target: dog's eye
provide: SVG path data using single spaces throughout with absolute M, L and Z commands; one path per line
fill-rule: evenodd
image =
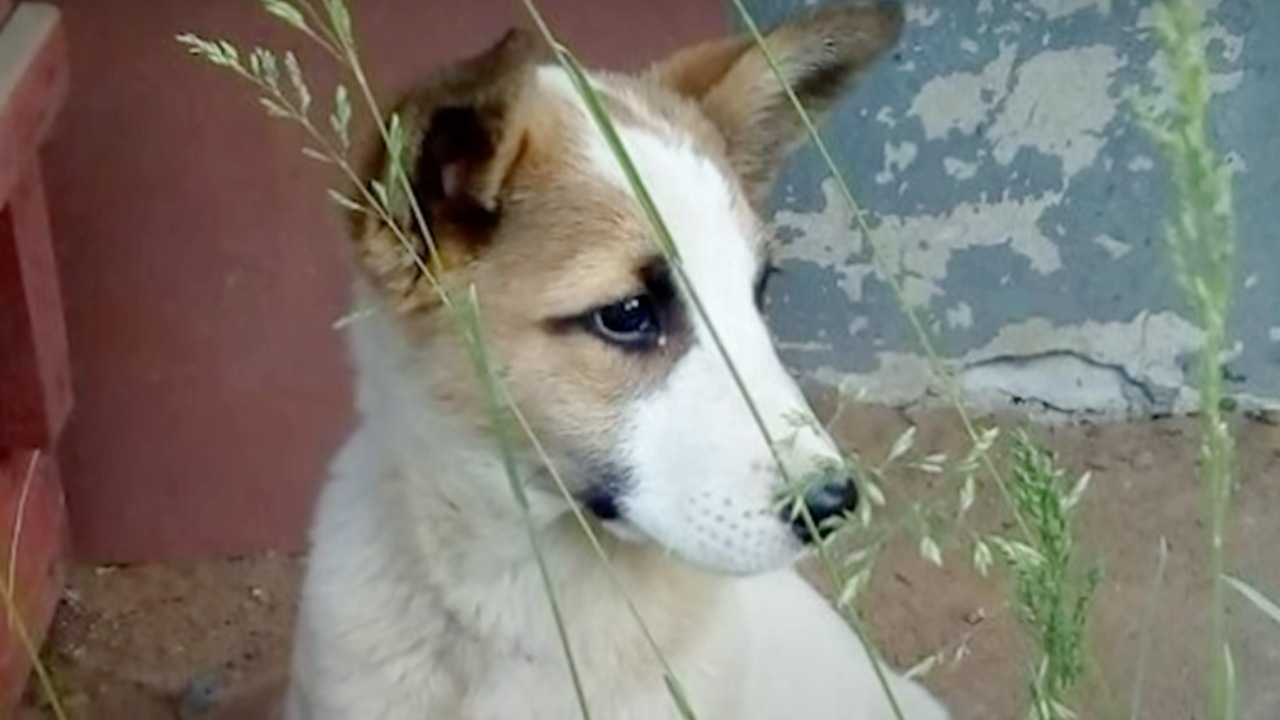
M 650 347 L 658 343 L 662 331 L 655 303 L 649 295 L 638 295 L 597 309 L 590 315 L 590 328 L 596 335 L 609 342 L 630 348 L 640 349 Z

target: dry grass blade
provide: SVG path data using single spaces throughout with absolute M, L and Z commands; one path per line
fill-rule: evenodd
M 1280 606 L 1254 587 L 1242 580 L 1231 576 L 1224 576 L 1224 581 L 1275 623 L 1280 628 Z

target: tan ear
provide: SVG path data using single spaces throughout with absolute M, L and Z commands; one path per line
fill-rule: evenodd
M 391 173 L 392 161 L 385 147 L 380 141 L 366 166 L 364 180 L 372 188 L 377 182 L 386 188 L 390 210 L 398 228 L 411 239 L 412 249 L 385 223 L 357 212 L 353 225 L 358 248 L 368 270 L 403 310 L 434 303 L 435 298 L 418 262 L 447 270 L 473 255 L 487 240 L 500 215 L 499 194 L 519 152 L 523 133 L 517 105 L 545 52 L 541 43 L 529 32 L 513 29 L 486 51 L 442 69 L 404 97 L 393 110 L 404 131 L 404 149 L 400 161 L 431 234 L 438 257 L 430 258 L 408 198 Z
M 701 44 L 682 50 L 654 66 L 650 72 L 662 83 L 698 103 L 724 137 L 731 165 L 738 173 L 751 200 L 759 206 L 765 202 L 785 155 L 807 137 L 802 123 L 762 50 L 747 36 Z M 851 85 L 855 77 L 897 41 L 903 22 L 901 7 L 895 4 L 829 6 L 800 14 L 765 34 L 765 43 L 785 78 L 812 117 L 819 119 Z

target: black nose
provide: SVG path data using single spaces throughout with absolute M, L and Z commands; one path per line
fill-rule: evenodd
M 806 544 L 814 543 L 815 537 L 811 530 L 810 521 L 817 530 L 817 539 L 826 538 L 834 529 L 830 520 L 857 509 L 858 495 L 854 481 L 850 478 L 842 481 L 829 481 L 811 488 L 803 495 L 803 501 L 808 510 L 808 518 L 795 507 L 786 508 L 786 516 L 796 537 Z

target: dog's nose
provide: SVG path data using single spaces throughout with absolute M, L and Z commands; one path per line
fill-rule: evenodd
M 827 482 L 812 488 L 805 493 L 803 500 L 809 511 L 808 520 L 802 512 L 791 518 L 793 508 L 787 508 L 787 516 L 790 521 L 792 532 L 805 544 L 811 544 L 815 539 L 809 523 L 810 518 L 817 531 L 817 539 L 826 538 L 833 530 L 829 520 L 856 509 L 858 501 L 858 494 L 855 483 L 851 477 L 842 481 Z

